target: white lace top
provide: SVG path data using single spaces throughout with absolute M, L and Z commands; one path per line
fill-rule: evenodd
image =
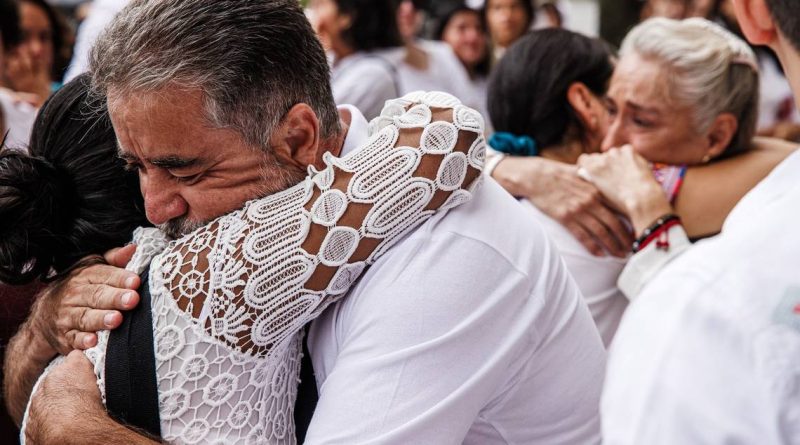
M 415 93 L 387 103 L 381 116 L 371 122 L 369 142 L 345 157 L 324 156 L 326 168 L 318 172 L 310 167 L 308 178 L 291 189 L 247 203 L 244 208 L 218 219 L 169 245 L 158 230 L 138 230 L 136 236 L 140 246 L 128 269 L 141 272 L 152 257 L 150 272 L 157 377 L 162 438 L 175 443 L 279 444 L 295 442 L 293 415 L 301 354 L 301 328 L 347 292 L 364 270 L 404 235 L 435 213 L 466 202 L 480 182 L 484 156 L 483 118 L 451 96 L 441 93 Z M 104 362 L 108 333 L 101 333 L 98 346 L 88 351 L 104 395 Z

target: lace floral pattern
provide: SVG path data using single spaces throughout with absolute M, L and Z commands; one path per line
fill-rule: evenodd
M 413 93 L 403 98 L 388 102 L 381 115 L 370 123 L 370 139 L 352 154 L 341 158 L 325 155 L 326 168 L 319 172 L 310 166 L 308 179 L 287 190 L 246 204 L 243 209 L 220 218 L 163 248 L 162 235 L 151 233 L 154 248 L 142 253 L 142 261 L 153 256 L 150 272 L 156 362 L 162 437 L 173 443 L 290 444 L 295 442 L 293 411 L 299 376 L 302 339 L 301 328 L 343 295 L 369 266 L 406 234 L 435 213 L 467 202 L 481 180 L 485 146 L 482 117 L 450 95 L 439 93 Z M 102 388 L 106 337 L 93 358 Z
M 388 103 L 381 116 L 370 124 L 370 138 L 364 146 L 345 158 L 323 157 L 327 167 L 320 171 L 310 168 L 308 179 L 281 193 L 247 203 L 242 210 L 229 214 L 175 242 L 153 260 L 151 270 L 157 367 L 164 439 L 186 443 L 222 441 L 229 443 L 294 443 L 293 409 L 300 364 L 301 328 L 348 291 L 364 270 L 394 243 L 436 211 L 466 202 L 480 179 L 484 150 L 482 117 L 451 96 L 438 93 L 418 93 Z

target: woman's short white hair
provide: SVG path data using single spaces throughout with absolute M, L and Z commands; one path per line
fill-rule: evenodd
M 715 23 L 699 18 L 680 20 L 653 18 L 640 23 L 623 40 L 620 57 L 633 53 L 645 59 L 651 59 L 661 63 L 668 74 L 670 95 L 682 104 L 690 106 L 694 111 L 695 129 L 699 132 L 707 131 L 717 116 L 726 112 L 734 115 L 738 121 L 738 130 L 724 154 L 731 155 L 747 149 L 756 130 L 759 96 L 758 62 L 754 52 L 747 43 Z

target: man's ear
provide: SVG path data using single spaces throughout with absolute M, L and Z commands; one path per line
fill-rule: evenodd
M 270 140 L 271 147 L 279 161 L 289 165 L 293 165 L 305 170 L 308 165 L 314 165 L 319 157 L 320 142 L 319 119 L 309 105 L 301 103 L 292 107 L 275 130 Z
M 706 152 L 707 159 L 712 159 L 721 155 L 730 144 L 735 136 L 738 129 L 738 120 L 732 113 L 721 113 L 714 121 L 706 136 L 708 143 L 708 148 Z
M 759 45 L 770 45 L 777 41 L 778 37 L 777 29 L 765 0 L 735 0 L 734 4 L 736 15 L 741 29 L 745 36 L 752 44 Z

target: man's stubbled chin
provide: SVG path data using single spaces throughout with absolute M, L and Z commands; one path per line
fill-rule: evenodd
M 205 226 L 208 222 L 198 221 L 192 221 L 185 217 L 179 217 L 162 224 L 156 226 L 165 234 L 171 239 L 177 239 L 201 227 Z

